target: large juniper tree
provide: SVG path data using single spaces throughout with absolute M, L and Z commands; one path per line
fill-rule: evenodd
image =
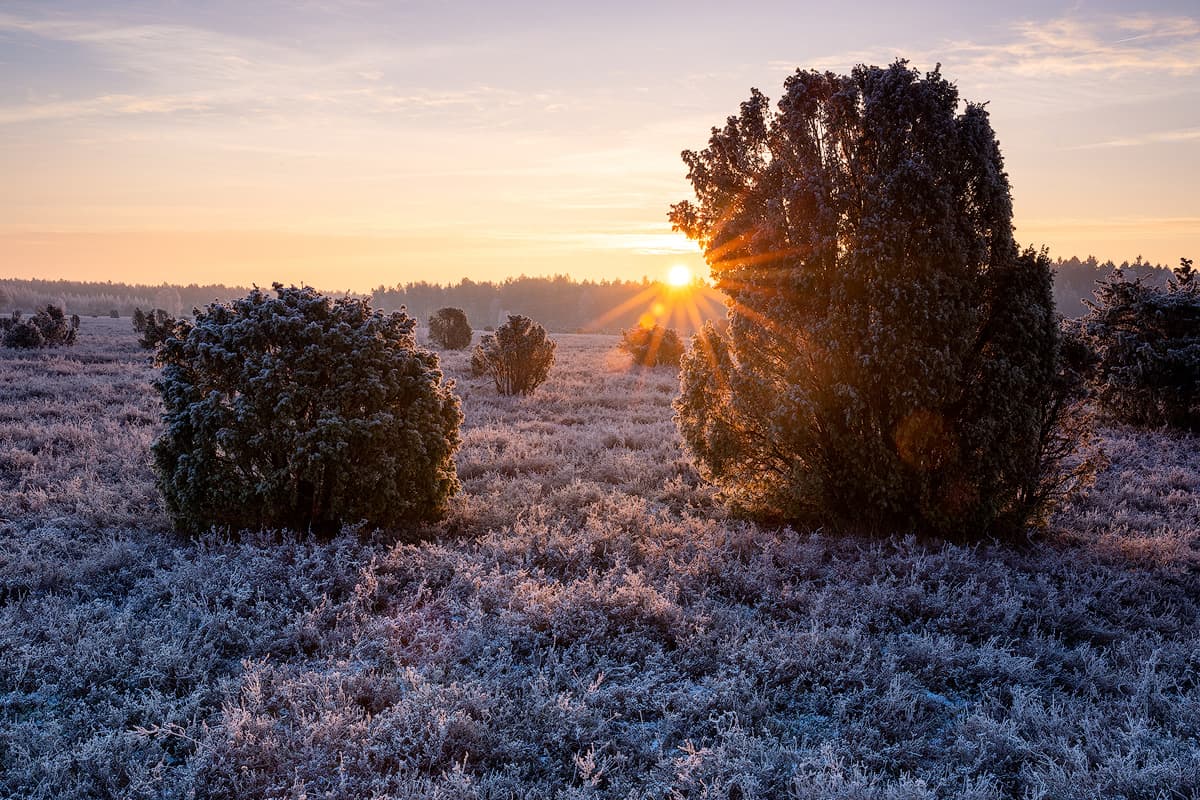
M 859 66 L 848 76 L 799 70 L 789 78 L 775 110 L 757 88 L 700 152 L 683 152 L 697 199 L 672 207 L 673 225 L 701 243 L 717 285 L 729 297 L 728 331 L 706 328 L 685 360 L 677 409 L 681 431 L 702 472 L 720 486 L 733 505 L 751 513 L 877 530 L 910 530 L 962 536 L 1015 533 L 1045 507 L 1064 444 L 1055 431 L 1064 405 L 1056 372 L 1058 342 L 1048 259 L 1014 244 L 1010 190 L 999 147 L 982 104 L 960 104 L 957 88 L 936 70 L 923 76 L 900 61 L 887 68 Z

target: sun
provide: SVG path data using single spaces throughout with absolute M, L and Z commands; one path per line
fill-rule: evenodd
M 668 272 L 666 281 L 670 286 L 678 288 L 688 286 L 692 281 L 692 272 L 688 266 L 681 264 L 676 264 L 671 267 Z

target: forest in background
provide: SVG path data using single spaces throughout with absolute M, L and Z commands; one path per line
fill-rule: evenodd
M 724 317 L 722 295 L 708 287 L 684 294 L 658 281 L 576 281 L 562 274 L 551 278 L 522 276 L 499 282 L 478 282 L 467 279 L 449 285 L 423 281 L 377 287 L 370 293 L 374 306 L 390 312 L 404 307 L 422 322 L 437 309 L 448 306 L 462 308 L 475 328 L 482 329 L 502 323 L 508 313 L 521 313 L 538 321 L 551 331 L 617 333 L 649 317 L 684 333 L 693 333 L 703 320 Z M 26 313 L 50 302 L 80 316 L 131 315 L 135 309 L 161 308 L 176 316 L 211 302 L 245 296 L 249 288 L 217 284 L 161 285 L 0 278 L 0 313 L 20 310 Z M 1137 259 L 1119 264 L 1090 257 L 1055 260 L 1054 299 L 1059 312 L 1068 317 L 1081 317 L 1097 281 L 1109 278 L 1118 267 L 1129 278 L 1140 277 L 1154 285 L 1165 285 L 1171 268 Z

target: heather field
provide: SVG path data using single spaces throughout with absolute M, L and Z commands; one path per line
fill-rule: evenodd
M 1062 509 L 1043 538 L 1024 547 L 943 545 L 901 532 L 885 541 L 761 526 L 728 518 L 682 453 L 671 415 L 677 377 L 670 369 L 632 369 L 611 336 L 561 336 L 551 377 L 532 397 L 499 397 L 486 379 L 469 378 L 467 353 L 447 354 L 443 366 L 457 379 L 465 416 L 458 468 L 464 487 L 444 522 L 386 534 L 355 530 L 318 542 L 278 532 L 183 541 L 171 534 L 150 469 L 149 447 L 160 425 L 151 368 L 126 319 L 85 319 L 75 348 L 34 353 L 0 349 L 0 796 L 8 798 L 936 798 L 1200 798 L 1200 455 L 1194 438 L 1111 429 L 1100 431 L 1107 461 L 1094 486 Z

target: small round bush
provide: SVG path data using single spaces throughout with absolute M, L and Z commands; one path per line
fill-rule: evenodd
M 428 326 L 429 330 L 429 340 L 439 348 L 453 350 L 463 350 L 470 345 L 473 331 L 470 326 L 465 312 L 459 308 L 446 307 L 438 310 L 429 318 Z
M 459 487 L 453 457 L 459 444 L 460 406 L 433 353 L 416 347 L 413 318 L 373 311 L 366 300 L 351 298 L 330 299 L 311 289 L 274 285 L 275 297 L 258 289 L 231 303 L 215 303 L 196 313 L 195 322 L 181 321 L 155 354 L 163 369 L 155 385 L 163 398 L 165 430 L 153 447 L 158 482 L 177 530 L 285 528 L 326 532 L 360 521 L 377 528 L 440 516 Z
M 491 375 L 498 391 L 503 395 L 530 394 L 545 380 L 554 361 L 555 343 L 548 339 L 544 327 L 523 315 L 509 315 L 506 323 L 500 326 L 494 334 L 486 335 L 472 353 L 471 370 L 473 375 Z
M 620 349 L 630 354 L 635 364 L 652 367 L 662 365 L 679 366 L 684 350 L 684 345 L 676 330 L 669 328 L 665 328 L 656 324 L 651 327 L 637 325 L 624 331 L 619 345 Z

